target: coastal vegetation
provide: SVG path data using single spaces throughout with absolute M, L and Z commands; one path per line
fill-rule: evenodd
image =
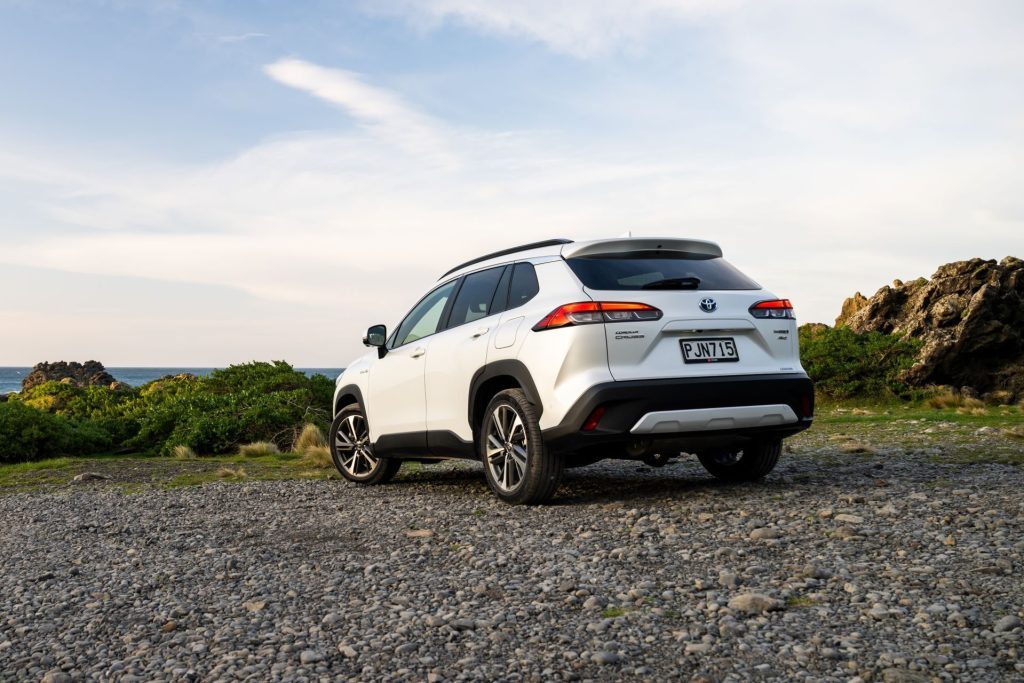
M 858 333 L 846 327 L 833 328 L 823 325 L 803 325 L 799 331 L 802 364 L 815 383 L 816 393 L 828 399 L 855 399 L 911 398 L 920 395 L 920 391 L 915 393 L 905 379 L 905 373 L 912 365 L 921 345 L 920 340 L 876 332 Z
M 133 389 L 124 385 L 83 387 L 51 380 L 10 396 L 0 407 L 0 462 L 13 463 L 65 456 L 126 453 L 169 456 L 185 461 L 210 456 L 235 456 L 240 462 L 282 455 L 297 467 L 321 471 L 333 468 L 325 434 L 330 421 L 334 381 L 323 376 L 308 377 L 283 361 L 247 363 L 216 371 L 205 377 L 185 375 L 166 377 Z M 815 383 L 822 406 L 885 405 L 985 417 L 987 408 L 981 400 L 965 396 L 951 387 L 923 388 L 910 386 L 904 378 L 921 346 L 918 340 L 878 332 L 858 333 L 847 328 L 808 324 L 800 329 L 802 363 Z M 1015 405 L 1010 412 L 1018 416 L 1023 409 Z
M 0 403 L 0 462 L 19 462 L 57 456 L 128 452 L 190 458 L 189 451 L 205 455 L 232 453 L 253 442 L 265 442 L 257 449 L 262 456 L 270 452 L 270 448 L 289 450 L 309 423 L 322 430 L 329 425 L 334 384 L 331 379 L 320 375 L 309 377 L 281 361 L 238 364 L 202 377 L 183 375 L 163 378 L 138 387 L 79 386 L 53 381 L 46 381 Z

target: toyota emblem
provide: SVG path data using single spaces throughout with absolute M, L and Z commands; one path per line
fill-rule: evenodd
M 717 303 L 714 299 L 710 298 L 705 298 L 700 301 L 699 306 L 701 310 L 707 313 L 712 313 L 717 310 Z

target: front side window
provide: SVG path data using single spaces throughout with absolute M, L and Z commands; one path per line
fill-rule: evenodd
M 505 269 L 504 267 L 496 267 L 467 275 L 454 301 L 448 324 L 449 328 L 456 327 L 485 317 L 490 315 L 492 303 L 499 282 Z
M 446 305 L 455 287 L 457 280 L 441 286 L 431 292 L 418 303 L 406 317 L 400 325 L 396 333 L 393 349 L 433 334 L 437 332 L 440 321 Z

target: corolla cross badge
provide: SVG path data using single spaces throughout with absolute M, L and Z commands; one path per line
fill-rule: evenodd
M 710 298 L 705 298 L 700 301 L 699 306 L 701 310 L 707 313 L 711 313 L 717 310 L 717 303 L 714 299 Z

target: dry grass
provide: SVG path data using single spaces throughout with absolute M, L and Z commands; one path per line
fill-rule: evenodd
M 173 458 L 192 460 L 198 457 L 194 450 L 185 445 L 177 445 L 172 451 Z
M 242 479 L 248 476 L 244 468 L 240 467 L 236 468 L 225 466 L 218 469 L 217 476 L 223 479 L 231 478 L 238 479 Z
M 322 470 L 335 468 L 328 446 L 323 446 L 310 446 L 304 451 L 302 463 L 310 468 Z
M 840 453 L 870 455 L 876 454 L 877 451 L 869 445 L 852 440 L 843 442 L 839 446 Z
M 238 454 L 245 457 L 257 457 L 278 454 L 280 451 L 277 445 L 272 442 L 253 442 L 239 447 Z
M 978 399 L 961 396 L 961 394 L 952 392 L 948 390 L 929 398 L 927 402 L 929 406 L 935 409 L 951 409 L 958 408 L 976 409 L 984 407 L 984 403 Z
M 1024 440 L 1024 426 L 1015 426 L 1017 427 L 1008 428 L 1001 430 L 1002 434 L 1010 438 Z
M 984 416 L 988 413 L 984 407 L 962 407 L 958 408 L 956 412 L 963 415 Z
M 322 431 L 314 424 L 306 423 L 301 432 L 294 442 L 293 447 L 293 452 L 301 454 L 305 454 L 314 449 L 327 448 L 327 441 Z

